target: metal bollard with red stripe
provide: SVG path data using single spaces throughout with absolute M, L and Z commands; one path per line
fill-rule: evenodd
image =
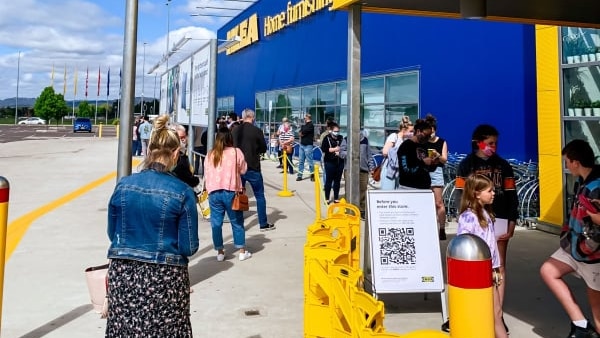
M 493 290 L 491 253 L 487 244 L 479 237 L 469 234 L 462 234 L 451 240 L 447 248 L 447 265 L 449 308 L 450 330 L 450 336 L 456 338 L 494 338 Z
M 5 263 L 6 241 L 7 228 L 8 216 L 8 210 L 9 194 L 10 186 L 8 180 L 0 175 L 0 318 L 2 318 L 2 307 L 4 279 Z M 1 327 L 1 321 L 0 323 L 0 329 Z

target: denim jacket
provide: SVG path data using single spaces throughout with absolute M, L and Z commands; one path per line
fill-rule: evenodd
M 157 171 L 152 169 L 146 169 L 141 172 L 123 178 L 118 182 L 108 204 L 108 236 L 111 242 L 108 252 L 108 258 L 127 259 L 159 264 L 186 266 L 188 262 L 188 257 L 193 255 L 199 248 L 198 227 L 198 217 L 196 205 L 196 197 L 192 189 L 183 182 L 171 174 Z

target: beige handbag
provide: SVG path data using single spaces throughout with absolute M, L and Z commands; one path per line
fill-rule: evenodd
M 107 275 L 109 264 L 105 264 L 100 266 L 88 267 L 85 271 L 86 280 L 91 301 L 95 312 L 102 314 L 102 318 L 106 318 L 107 312 L 107 299 L 108 277 Z

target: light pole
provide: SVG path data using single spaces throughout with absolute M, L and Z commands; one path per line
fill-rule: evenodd
M 20 65 L 21 51 L 19 51 L 18 54 L 18 58 L 17 77 L 16 95 L 15 104 L 15 125 L 17 124 L 18 116 L 18 102 L 19 92 L 20 72 Z
M 143 44 L 143 62 L 142 69 L 143 67 L 142 76 L 142 83 L 141 102 L 141 108 L 140 108 L 142 117 L 143 116 L 145 116 L 144 94 L 145 86 L 145 59 L 146 53 L 145 51 L 147 43 L 145 41 Z
M 168 102 L 169 94 L 168 96 L 169 86 L 169 66 L 168 57 L 170 45 L 169 47 L 170 24 L 170 4 L 171 0 L 167 0 L 166 4 L 167 8 L 167 26 L 166 47 L 166 51 L 165 55 L 166 59 L 166 65 L 167 83 L 166 102 L 167 102 L 166 107 L 167 109 L 165 113 L 170 114 L 168 107 L 169 106 Z M 162 96 L 162 92 L 161 90 L 161 94 Z
M 153 97 L 153 101 L 152 114 L 157 114 L 155 113 L 156 95 L 156 88 L 157 74 L 155 74 L 154 84 Z

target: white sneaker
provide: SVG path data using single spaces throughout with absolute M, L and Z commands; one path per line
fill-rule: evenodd
M 242 261 L 246 260 L 250 258 L 251 258 L 252 254 L 248 251 L 243 252 L 245 253 L 240 253 L 239 256 L 239 260 Z
M 217 256 L 217 261 L 222 262 L 220 261 L 224 261 L 225 257 L 225 255 L 224 254 L 220 254 L 220 252 Z

